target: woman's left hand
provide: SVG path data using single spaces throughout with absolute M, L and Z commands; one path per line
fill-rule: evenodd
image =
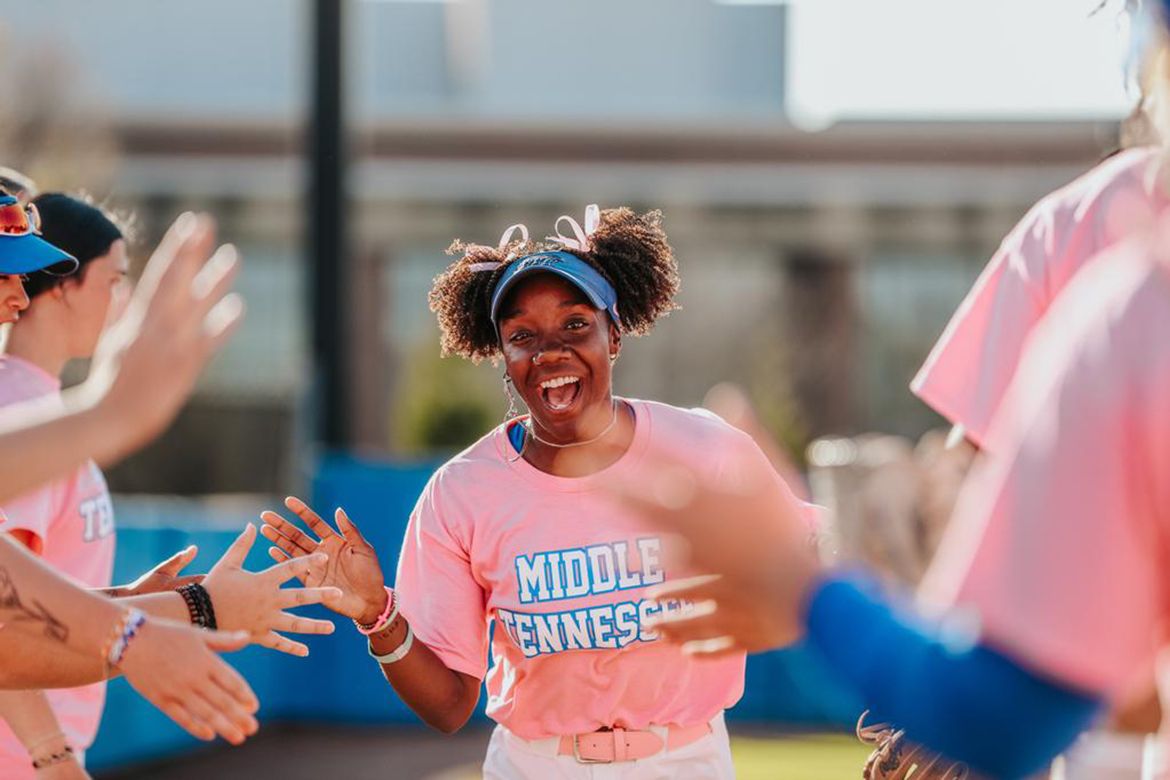
M 299 516 L 316 536 L 306 533 L 276 512 L 266 511 L 260 517 L 266 522 L 261 528 L 262 535 L 276 546 L 269 550 L 271 557 L 280 562 L 320 552 L 328 555 L 326 566 L 312 569 L 302 581 L 308 587 L 334 587 L 341 590 L 342 598 L 326 604 L 336 612 L 364 624 L 374 623 L 386 606 L 388 596 L 385 591 L 383 574 L 375 551 L 341 508 L 336 509 L 335 516 L 340 534 L 299 498 L 287 497 L 285 506 Z

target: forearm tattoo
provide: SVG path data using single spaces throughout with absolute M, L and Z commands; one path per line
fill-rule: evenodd
M 21 599 L 15 583 L 8 570 L 0 565 L 0 624 L 10 622 L 27 622 L 44 624 L 44 636 L 62 643 L 67 641 L 69 634 L 68 628 L 54 616 L 36 599 L 27 604 Z

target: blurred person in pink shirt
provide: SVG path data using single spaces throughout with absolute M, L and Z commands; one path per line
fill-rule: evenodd
M 32 201 L 41 215 L 42 238 L 74 255 L 80 266 L 69 275 L 31 274 L 24 283 L 31 302 L 20 321 L 11 326 L 0 362 L 0 406 L 59 395 L 61 374 L 69 360 L 90 358 L 108 321 L 116 319 L 128 298 L 128 255 L 124 230 L 114 216 L 89 203 L 60 193 L 47 193 Z M 93 589 L 111 586 L 115 541 L 113 509 L 105 481 L 96 464 L 89 460 L 69 476 L 0 506 L 0 529 L 77 583 Z M 104 698 L 104 681 L 80 688 L 0 693 L 0 747 L 0 775 L 8 779 L 34 778 L 31 759 L 60 753 L 66 743 L 73 748 L 79 766 L 98 729 Z M 29 741 L 23 745 L 17 730 Z
M 803 634 L 880 719 L 897 723 L 910 738 L 997 778 L 1022 778 L 1040 769 L 1113 705 L 1132 695 L 1167 647 L 1170 599 L 1170 342 L 1160 336 L 1170 332 L 1170 225 L 1167 221 L 1155 234 L 1127 241 L 1085 267 L 1038 328 L 987 438 L 990 450 L 964 487 L 957 512 L 922 587 L 922 613 L 936 616 L 929 621 L 894 606 L 859 572 L 825 570 L 792 541 L 800 518 L 769 489 L 735 490 L 665 459 L 656 465 L 658 474 L 626 487 L 626 502 L 658 526 L 681 533 L 691 542 L 690 565 L 722 576 L 714 581 L 663 584 L 653 596 L 709 604 L 692 615 L 662 615 L 655 627 L 666 636 L 702 654 L 753 651 L 784 645 Z M 743 479 L 765 480 L 753 466 L 740 474 Z M 717 509 L 723 516 L 717 527 L 705 520 Z
M 711 600 L 711 615 L 667 617 L 659 629 L 676 641 L 714 643 L 716 652 L 776 646 L 803 632 L 883 720 L 895 722 L 912 738 L 997 777 L 1020 777 L 1037 770 L 1106 712 L 1141 693 L 1166 646 L 1170 609 L 1170 348 L 1170 228 L 1164 206 L 1163 148 L 1125 152 L 1039 206 L 987 269 L 915 384 L 917 389 L 985 449 L 922 588 L 923 607 L 944 617 L 934 626 L 885 605 L 886 598 L 852 576 L 811 565 L 777 535 L 796 521 L 764 496 L 732 494 L 716 485 L 689 489 L 675 505 L 629 496 L 655 522 L 682 532 L 692 542 L 693 564 L 724 575 L 718 582 L 662 589 L 661 597 Z M 1170 69 L 1163 26 L 1151 67 L 1156 122 L 1165 126 Z M 724 506 L 726 520 L 717 535 L 699 521 L 712 505 Z M 1148 760 L 1123 776 L 1163 777 L 1165 765 Z M 987 375 L 964 381 L 959 375 L 982 367 L 989 362 Z M 1167 3 L 1160 3 L 1159 25 L 1166 23 Z M 1164 697 L 1170 690 L 1165 674 L 1159 676 Z
M 135 689 L 196 736 L 208 740 L 219 734 L 237 743 L 254 731 L 257 702 L 244 680 L 209 651 L 236 649 L 249 639 L 247 634 L 199 633 L 166 620 L 148 621 L 140 610 L 120 606 L 79 589 L 36 560 L 7 535 L 0 540 L 0 646 L 0 687 L 7 689 L 101 679 L 123 672 Z M 34 400 L 0 412 L 4 446 L 0 490 L 8 498 L 60 472 L 87 455 L 117 457 L 149 438 L 187 396 L 194 373 L 229 333 L 240 311 L 223 319 L 220 330 L 206 330 L 208 309 L 230 301 L 231 268 L 222 269 L 203 296 L 183 295 L 211 253 L 206 230 L 192 230 L 196 220 L 189 216 L 170 232 L 148 267 L 153 280 L 137 298 L 137 316 L 123 325 L 107 345 L 93 378 L 58 405 Z M 77 260 L 41 238 L 37 210 L 0 189 L 0 325 L 12 326 L 31 304 L 23 283 L 36 272 L 66 275 L 78 270 Z M 53 774 L 75 767 L 66 748 L 47 757 L 46 770 Z M 148 337 L 140 328 L 163 319 L 173 326 L 161 339 Z M 182 344 L 191 352 L 164 365 L 162 358 Z M 159 391 L 147 399 L 138 392 L 148 377 Z M 206 699 L 220 705 L 215 714 L 203 706 Z M 125 414 L 133 406 L 133 420 Z
M 1030 335 L 1065 287 L 1092 257 L 1126 237 L 1149 227 L 1169 203 L 1164 156 L 1160 147 L 1150 146 L 1120 151 L 1080 178 L 1040 200 L 1005 240 L 964 300 L 910 386 L 914 393 L 954 424 L 953 441 L 964 438 L 972 448 L 984 449 L 989 426 L 1002 400 Z M 1138 770 L 1143 754 L 1141 734 L 1157 729 L 1161 715 L 1156 695 L 1135 691 L 1135 701 L 1124 702 L 1116 718 L 1117 736 L 1097 732 L 1067 758 L 1066 776 L 1102 778 L 1110 765 L 1123 774 Z
M 1150 227 L 1170 203 L 1168 171 L 1156 124 L 1165 99 L 1157 95 L 1156 61 L 1165 55 L 1156 14 L 1138 0 L 1102 0 L 1096 12 L 1119 6 L 1119 26 L 1129 29 L 1129 60 L 1126 64 L 1127 76 L 1140 93 L 1135 110 L 1122 124 L 1122 141 L 1127 148 L 1112 154 L 1087 173 L 1040 199 L 1008 234 L 948 323 L 911 385 L 911 390 L 955 427 L 955 439 L 964 438 L 976 448 L 984 447 L 988 429 L 1017 367 L 1027 339 L 1064 288 L 1090 259 L 1127 237 Z
M 89 459 L 67 476 L 0 505 L 0 530 L 79 585 L 131 601 L 150 613 L 182 621 L 190 615 L 186 597 L 171 591 L 197 589 L 218 606 L 219 620 L 230 627 L 247 629 L 259 635 L 255 641 L 301 655 L 304 647 L 284 640 L 266 639 L 253 620 L 239 620 L 240 610 L 227 602 L 254 602 L 254 607 L 268 606 L 280 592 L 279 571 L 255 575 L 238 568 L 256 530 L 251 529 L 234 545 L 235 551 L 214 567 L 202 586 L 203 577 L 179 577 L 179 573 L 196 555 L 192 546 L 147 573 L 131 586 L 110 589 L 115 545 L 114 517 L 110 496 L 101 470 Z M 10 327 L 4 353 L 0 357 L 0 407 L 35 402 L 63 405 L 59 376 L 69 360 L 91 358 L 107 323 L 120 317 L 129 296 L 127 249 L 123 228 L 111 214 L 80 198 L 49 192 L 32 201 L 41 218 L 42 238 L 76 257 L 76 264 L 66 273 L 32 273 L 23 277 L 28 307 Z M 104 681 L 82 687 L 0 693 L 0 777 L 16 780 L 35 777 L 84 777 L 84 752 L 96 735 L 104 700 Z M 329 623 L 305 620 L 300 630 L 331 631 Z M 260 609 L 261 626 L 280 619 L 275 610 Z M 55 650 L 28 645 L 28 650 L 50 656 Z M 167 594 L 144 601 L 134 598 L 149 594 Z
M 286 503 L 315 532 L 313 537 L 273 512 L 264 515 L 277 560 L 321 550 L 344 563 L 317 584 L 335 585 L 348 594 L 337 611 L 354 619 L 390 684 L 426 723 L 449 733 L 461 728 L 470 716 L 486 681 L 488 715 L 497 722 L 483 769 L 486 778 L 595 778 L 594 763 L 608 764 L 605 776 L 617 778 L 731 778 L 734 772 L 722 713 L 743 694 L 744 654 L 713 661 L 693 659 L 646 628 L 657 611 L 686 612 L 694 607 L 682 601 L 649 607 L 646 589 L 688 573 L 662 564 L 668 537 L 644 526 L 610 497 L 611 484 L 665 453 L 673 453 L 704 473 L 727 473 L 744 460 L 762 466 L 796 513 L 805 511 L 750 437 L 708 412 L 614 396 L 613 373 L 625 336 L 643 334 L 673 308 L 678 282 L 676 263 L 657 212 L 640 215 L 626 208 L 602 211 L 591 205 L 583 227 L 564 216 L 573 232 L 537 247 L 514 225 L 496 247 L 456 245 L 465 254 L 436 279 L 429 299 L 440 323 L 444 353 L 503 361 L 507 396 L 522 398 L 530 413 L 519 417 L 511 408 L 504 423 L 441 467 L 429 482 L 410 517 L 393 591 L 386 590 L 376 555 L 340 508 L 335 515 L 341 534 L 295 498 Z
M 1029 336 L 1070 281 L 1094 257 L 1120 241 L 1150 227 L 1169 204 L 1164 155 L 1160 146 L 1123 150 L 1068 185 L 1042 198 L 1009 234 L 961 304 L 910 386 L 913 392 L 957 427 L 975 447 L 984 448 L 990 424 L 1012 379 Z
M 911 385 L 912 391 L 954 425 L 952 443 L 964 438 L 970 448 L 985 449 L 988 430 L 1014 374 L 1028 339 L 1062 291 L 1090 259 L 1127 237 L 1150 228 L 1170 203 L 1165 156 L 1161 146 L 1152 145 L 1119 152 L 1070 184 L 1050 194 L 1037 203 L 1006 238 L 952 318 Z M 1135 700 L 1123 703 L 1114 720 L 1117 733 L 1095 732 L 1066 759 L 1068 779 L 1105 777 L 1110 766 L 1122 775 L 1139 770 L 1143 753 L 1141 734 L 1158 729 L 1161 714 L 1156 693 L 1135 691 Z M 1150 18 L 1127 3 L 1137 42 L 1143 41 Z

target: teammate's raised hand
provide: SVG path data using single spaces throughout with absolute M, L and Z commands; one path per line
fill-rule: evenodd
M 191 545 L 150 569 L 133 582 L 127 585 L 114 587 L 104 590 L 105 595 L 118 598 L 168 592 L 191 583 L 201 583 L 205 576 L 201 574 L 189 575 L 181 575 L 182 570 L 193 561 L 199 549 Z
M 333 587 L 341 590 L 342 598 L 325 604 L 340 614 L 366 624 L 374 622 L 386 606 L 387 595 L 384 588 L 384 577 L 375 551 L 341 508 L 335 511 L 336 530 L 300 499 L 288 496 L 285 501 L 286 507 L 298 516 L 312 531 L 313 535 L 306 533 L 276 512 L 266 511 L 260 516 L 265 522 L 261 534 L 275 545 L 269 552 L 274 559 L 282 562 L 322 553 L 329 555 L 325 567 L 313 567 L 302 580 L 305 585 Z
M 296 656 L 308 656 L 308 648 L 277 633 L 328 634 L 333 632 L 334 626 L 330 621 L 307 618 L 283 611 L 293 607 L 322 603 L 331 606 L 342 597 L 342 591 L 335 587 L 280 588 L 282 584 L 295 577 L 303 581 L 321 577 L 312 573 L 322 571 L 328 563 L 324 554 L 309 555 L 275 565 L 261 572 L 252 573 L 242 567 L 256 537 L 256 527 L 250 523 L 206 576 L 203 585 L 211 598 L 218 625 L 225 630 L 242 630 L 248 632 L 254 643 Z
M 761 457 L 741 459 L 719 477 L 696 474 L 681 464 L 658 458 L 642 473 L 618 486 L 619 497 L 629 508 L 660 529 L 680 535 L 686 540 L 686 562 L 690 570 L 720 576 L 668 582 L 656 587 L 649 595 L 660 600 L 683 599 L 698 604 L 696 609 L 665 612 L 654 627 L 670 640 L 683 643 L 690 652 L 719 654 L 733 649 L 762 650 L 794 642 L 802 632 L 800 615 L 805 591 L 820 569 L 801 508 Z
M 242 315 L 242 300 L 230 292 L 238 267 L 236 252 L 230 245 L 215 249 L 215 224 L 213 218 L 186 213 L 175 221 L 150 259 L 123 316 L 101 337 L 89 378 L 80 390 L 111 417 L 109 451 L 100 453 L 99 460 L 107 461 L 121 456 L 162 432 L 187 398 L 202 367 L 233 332 Z
M 194 736 L 204 740 L 213 739 L 217 734 L 233 744 L 240 744 L 259 728 L 254 715 L 260 704 L 244 679 L 214 653 L 236 650 L 247 644 L 248 636 L 241 632 L 231 634 L 201 630 L 157 619 L 148 619 L 126 650 L 119 667 L 127 680 L 139 693 Z

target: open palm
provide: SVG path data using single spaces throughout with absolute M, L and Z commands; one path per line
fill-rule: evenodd
M 343 597 L 328 604 L 337 613 L 364 623 L 373 622 L 382 611 L 386 603 L 383 574 L 375 551 L 341 508 L 335 512 L 336 530 L 299 498 L 287 497 L 284 504 L 303 521 L 313 533 L 308 534 L 273 510 L 262 513 L 262 535 L 276 546 L 268 551 L 278 562 L 319 552 L 327 554 L 329 559 L 324 567 L 314 567 L 304 579 L 303 584 L 309 587 L 335 587 L 341 590 Z

